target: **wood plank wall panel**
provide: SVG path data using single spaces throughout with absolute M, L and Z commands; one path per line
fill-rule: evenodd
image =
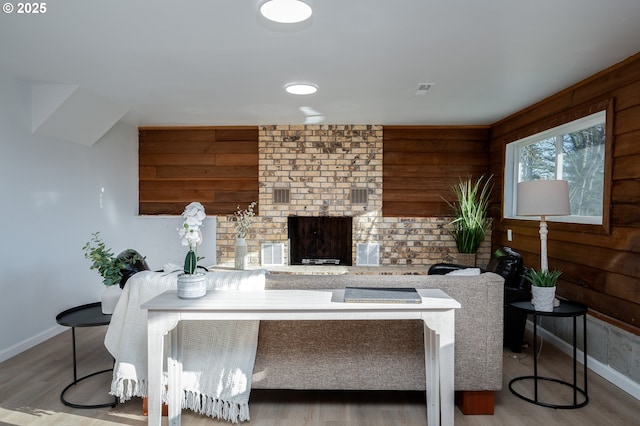
M 587 226 L 550 223 L 548 236 L 549 262 L 551 268 L 557 268 L 563 271 L 558 287 L 558 295 L 585 303 L 594 310 L 605 315 L 599 318 L 612 317 L 627 325 L 629 330 L 640 334 L 640 245 L 640 53 L 492 126 L 490 149 L 491 158 L 490 167 L 502 188 L 504 164 L 504 150 L 507 143 L 559 124 L 572 117 L 612 101 L 614 110 L 613 137 L 610 224 L 609 232 L 598 232 Z M 495 223 L 492 239 L 493 246 L 508 245 L 523 254 L 526 266 L 539 267 L 540 243 L 538 233 L 538 222 L 503 220 Z M 506 239 L 507 229 L 513 229 L 513 242 Z
M 489 132 L 488 127 L 392 126 L 385 126 L 383 134 L 383 203 L 382 212 L 384 217 L 415 217 L 448 216 L 452 213 L 442 197 L 452 201 L 453 196 L 451 189 L 462 177 L 487 175 L 489 170 L 488 144 Z
M 200 201 L 205 207 L 207 214 L 218 215 L 233 214 L 238 204 L 245 207 L 251 202 L 258 199 L 258 127 L 186 127 L 182 128 L 139 128 L 139 214 L 144 215 L 173 214 L 181 214 L 187 204 L 193 201 Z

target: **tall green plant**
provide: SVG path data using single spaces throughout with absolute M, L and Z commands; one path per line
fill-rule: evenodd
M 455 219 L 450 223 L 453 227 L 452 234 L 460 253 L 476 253 L 486 234 L 491 228 L 492 219 L 487 216 L 490 200 L 489 200 L 493 185 L 491 182 L 492 176 L 485 180 L 483 176 L 474 181 L 470 178 L 466 179 L 461 179 L 459 183 L 452 188 L 457 201 L 453 202 L 446 201 L 453 210 Z

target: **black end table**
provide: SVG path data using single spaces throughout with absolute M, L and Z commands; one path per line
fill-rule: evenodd
M 533 344 L 534 372 L 533 376 L 525 376 L 512 379 L 509 383 L 509 388 L 513 394 L 526 401 L 542 406 L 559 409 L 573 409 L 582 407 L 588 404 L 587 383 L 587 344 L 586 319 L 587 307 L 579 303 L 568 301 L 561 301 L 559 306 L 554 308 L 553 312 L 536 311 L 530 301 L 511 302 L 509 306 L 524 313 L 533 315 Z M 572 317 L 573 321 L 573 384 L 556 378 L 538 376 L 537 359 L 537 316 L 560 317 Z M 538 381 L 546 381 L 558 383 L 569 387 L 573 389 L 573 403 L 562 405 L 553 404 L 540 401 L 538 395 Z M 583 336 L 584 340 L 583 355 L 584 374 L 583 379 L 583 388 L 578 387 L 577 382 L 577 359 L 576 336 L 576 321 L 578 316 L 583 316 Z M 533 380 L 534 384 L 534 399 L 529 398 L 514 390 L 512 385 L 516 382 L 525 380 Z M 582 394 L 584 400 L 578 403 L 578 393 Z
M 89 405 L 77 404 L 69 402 L 65 399 L 65 393 L 73 386 L 84 380 L 97 375 L 113 371 L 113 369 L 107 369 L 92 373 L 79 378 L 77 376 L 76 351 L 76 346 L 75 327 L 89 327 L 107 325 L 110 323 L 111 315 L 103 314 L 100 302 L 88 304 L 79 306 L 63 311 L 55 317 L 58 324 L 70 327 L 72 328 L 73 369 L 73 374 L 74 378 L 73 382 L 64 388 L 60 395 L 60 400 L 64 405 L 75 408 L 94 408 L 115 407 L 117 404 L 117 397 L 111 402 L 101 404 Z

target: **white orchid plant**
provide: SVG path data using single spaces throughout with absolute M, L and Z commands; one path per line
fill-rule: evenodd
M 198 259 L 200 260 L 197 255 L 197 250 L 202 241 L 202 234 L 200 229 L 206 216 L 204 206 L 198 202 L 193 202 L 186 206 L 182 215 L 185 219 L 182 227 L 177 228 L 183 246 L 188 246 L 189 250 L 186 256 L 184 266 L 184 273 L 192 275 L 196 272 Z
M 249 231 L 254 220 L 255 214 L 254 209 L 258 202 L 254 201 L 249 204 L 248 208 L 244 210 L 240 210 L 240 205 L 237 206 L 237 211 L 233 213 L 236 218 L 235 232 L 237 238 L 245 238 Z

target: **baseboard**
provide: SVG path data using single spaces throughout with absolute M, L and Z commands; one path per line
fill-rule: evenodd
M 639 400 L 640 400 L 640 384 L 634 381 L 607 365 L 587 355 L 587 359 L 588 369 L 599 375 L 622 390 Z M 569 356 L 573 356 L 573 349 L 572 345 L 559 338 L 542 327 L 538 326 L 537 331 L 539 336 Z M 582 364 L 583 356 L 583 352 L 578 348 L 577 353 L 578 362 Z M 533 325 L 530 319 L 527 322 L 527 329 L 533 333 Z
M 4 350 L 0 351 L 0 362 L 5 361 L 37 345 L 63 332 L 69 328 L 58 325 L 55 326 L 38 334 L 20 342 Z

